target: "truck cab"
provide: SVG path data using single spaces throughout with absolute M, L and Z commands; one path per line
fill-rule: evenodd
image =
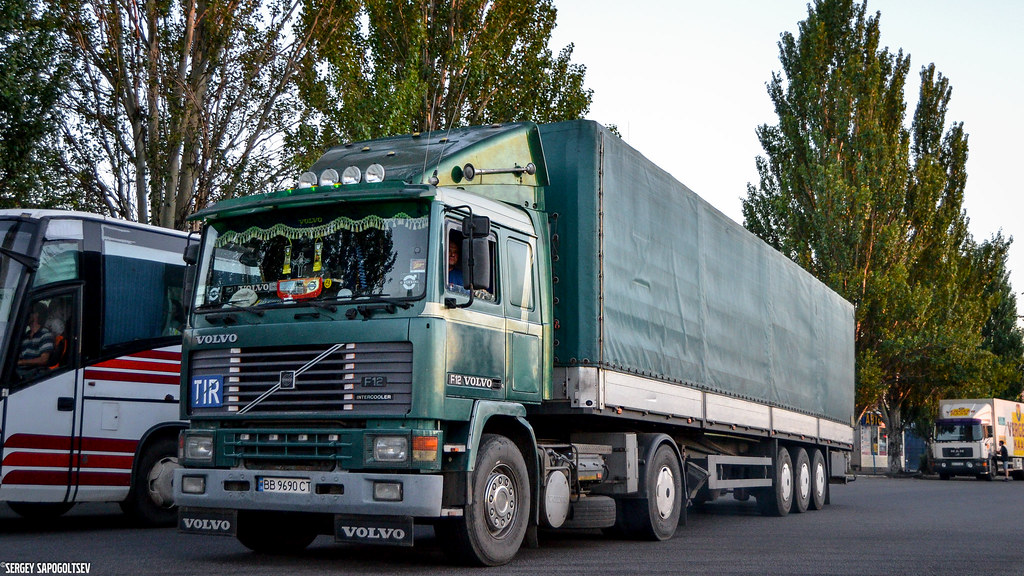
M 993 414 L 991 405 L 980 402 L 963 401 L 955 404 L 946 404 L 941 407 L 941 417 L 936 421 L 932 454 L 937 472 L 942 479 L 960 475 L 976 476 L 981 479 L 991 479 L 994 473 L 993 454 L 997 448 L 993 436 Z

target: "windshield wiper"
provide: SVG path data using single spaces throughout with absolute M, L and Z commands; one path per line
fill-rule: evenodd
M 353 319 L 358 315 L 362 315 L 364 320 L 369 319 L 376 310 L 384 311 L 390 314 L 395 314 L 398 308 L 407 309 L 411 308 L 412 304 L 407 301 L 383 295 L 364 295 L 356 298 L 367 298 L 370 302 L 363 303 L 359 303 L 353 308 L 346 310 L 346 318 Z
M 207 320 L 212 323 L 222 321 L 226 324 L 235 324 L 237 321 L 233 312 L 246 312 L 261 317 L 264 315 L 264 311 L 260 309 L 256 309 L 225 304 L 225 305 L 202 307 L 196 309 L 197 313 L 204 314 Z
M 15 260 L 33 271 L 39 268 L 39 261 L 27 255 L 6 248 L 0 247 L 0 253 L 9 257 Z

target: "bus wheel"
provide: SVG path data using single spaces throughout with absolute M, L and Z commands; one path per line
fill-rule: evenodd
M 146 526 L 164 526 L 173 524 L 177 517 L 177 511 L 174 505 L 172 480 L 174 472 L 179 466 L 177 459 L 177 442 L 171 438 L 164 438 L 147 447 L 140 457 L 139 464 L 135 471 L 133 482 L 127 498 L 121 504 L 122 510 L 139 524 Z
M 530 508 L 530 489 L 527 469 L 522 455 L 514 443 L 506 437 L 492 434 L 483 434 L 477 455 L 472 490 L 473 500 L 466 505 L 463 517 L 438 525 L 440 539 L 445 552 L 450 558 L 461 563 L 489 566 L 505 565 L 513 558 L 521 546 L 526 532 Z
M 25 502 L 8 502 L 8 506 L 18 515 L 28 520 L 48 520 L 56 518 L 62 515 L 72 508 L 75 503 L 47 503 Z

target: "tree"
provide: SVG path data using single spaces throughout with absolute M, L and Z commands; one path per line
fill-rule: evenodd
M 335 36 L 321 38 L 313 48 L 314 57 L 305 61 L 299 84 L 304 116 L 301 126 L 289 135 L 290 146 L 296 155 L 296 167 L 308 165 L 327 147 L 342 142 L 417 131 L 442 130 L 461 125 L 528 120 L 547 122 L 581 117 L 589 108 L 593 92 L 584 88 L 585 67 L 571 62 L 572 45 L 554 55 L 547 46 L 557 15 L 551 0 L 363 0 L 363 27 L 337 26 Z
M 67 64 L 53 30 L 53 19 L 36 0 L 0 0 L 0 49 L 4 57 L 0 60 L 0 207 L 6 208 L 32 206 L 54 207 L 59 206 L 77 207 L 75 195 L 59 184 L 59 176 L 50 162 L 58 131 L 57 105 Z
M 65 117 L 63 165 L 110 214 L 181 229 L 188 214 L 217 199 L 266 190 L 277 184 L 287 169 L 280 135 L 294 123 L 296 106 L 292 82 L 312 40 L 352 14 L 352 3 L 334 2 L 306 10 L 301 0 L 145 0 L 58 0 L 54 4 L 75 63 L 64 102 Z M 300 23 L 304 33 L 294 33 Z
M 767 157 L 757 157 L 760 187 L 750 185 L 742 207 L 746 227 L 811 272 L 855 305 L 857 412 L 877 407 L 890 435 L 890 464 L 899 467 L 902 431 L 936 397 L 985 387 L 995 356 L 982 347 L 982 329 L 995 301 L 985 290 L 999 270 L 994 241 L 978 245 L 968 232 L 962 196 L 966 181 L 967 135 L 960 123 L 946 127 L 946 112 L 952 91 L 948 81 L 932 65 L 922 69 L 920 98 L 909 131 L 904 125 L 906 107 L 904 93 L 910 57 L 879 47 L 879 12 L 869 18 L 866 5 L 850 0 L 817 0 L 799 26 L 799 38 L 786 32 L 779 43 L 783 74 L 774 73 L 767 89 L 779 118 L 778 126 L 762 125 L 757 132 Z

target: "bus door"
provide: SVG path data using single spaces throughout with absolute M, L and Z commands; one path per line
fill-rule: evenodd
M 0 501 L 61 502 L 69 499 L 74 482 L 76 427 L 81 410 L 82 370 L 76 369 L 80 341 L 81 289 L 76 287 L 36 294 L 29 302 L 17 350 L 19 364 L 5 390 L 6 395 L 3 399 L 2 456 L 0 463 Z

